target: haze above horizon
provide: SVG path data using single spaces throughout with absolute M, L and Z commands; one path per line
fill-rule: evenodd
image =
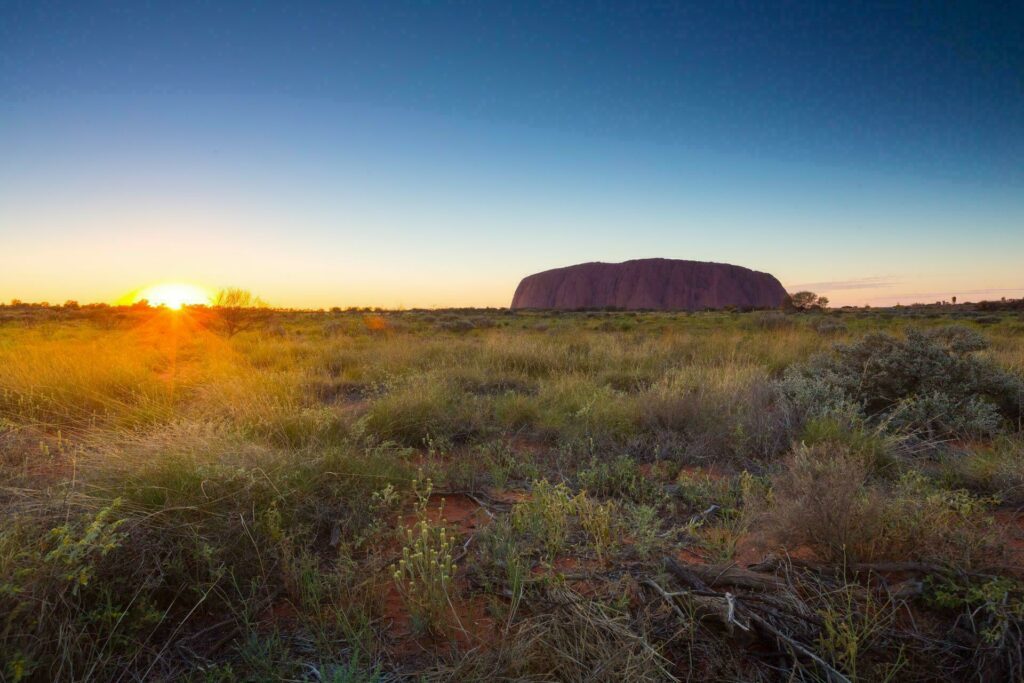
M 244 286 L 276 306 L 505 306 L 525 275 L 575 263 L 657 257 L 732 263 L 776 275 L 789 290 L 813 289 L 839 306 L 1024 296 L 1024 42 L 1024 5 L 994 3 L 709 3 L 700 5 L 560 3 L 556 6 L 509 3 L 82 3 L 13 1 L 0 4 L 0 299 L 114 301 L 141 287 L 162 282 Z

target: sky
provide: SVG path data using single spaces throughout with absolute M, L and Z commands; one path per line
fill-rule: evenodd
M 843 306 L 1024 297 L 1024 6 L 1019 2 L 507 2 L 69 2 L 0 0 L 0 300 L 116 302 L 148 285 L 168 281 L 247 288 L 274 306 L 506 306 L 523 275 L 573 263 L 659 257 L 733 263 L 774 274 L 789 290 L 811 289 Z

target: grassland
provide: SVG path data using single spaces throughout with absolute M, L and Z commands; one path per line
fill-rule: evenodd
M 822 313 L 516 313 L 504 311 L 266 312 L 228 330 L 216 310 L 0 308 L 0 680 L 290 680 L 843 681 L 1023 680 L 1024 318 L 1012 311 L 981 314 L 962 307 Z

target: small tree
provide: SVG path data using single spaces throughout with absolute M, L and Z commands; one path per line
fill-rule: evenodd
M 788 301 L 788 307 L 798 311 L 820 310 L 828 307 L 829 301 L 827 297 L 821 296 L 809 291 L 800 291 L 789 296 Z
M 232 337 L 239 332 L 246 330 L 263 317 L 257 313 L 257 309 L 265 309 L 267 304 L 247 290 L 229 287 L 220 290 L 213 299 L 212 304 L 218 315 L 223 330 L 227 337 Z

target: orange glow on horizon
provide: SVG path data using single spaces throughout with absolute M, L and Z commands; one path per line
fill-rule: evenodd
M 169 282 L 152 285 L 139 290 L 130 296 L 131 304 L 145 299 L 153 306 L 163 306 L 172 310 L 181 310 L 182 306 L 195 305 L 209 305 L 212 298 L 210 293 L 202 287 L 193 284 L 177 282 Z

